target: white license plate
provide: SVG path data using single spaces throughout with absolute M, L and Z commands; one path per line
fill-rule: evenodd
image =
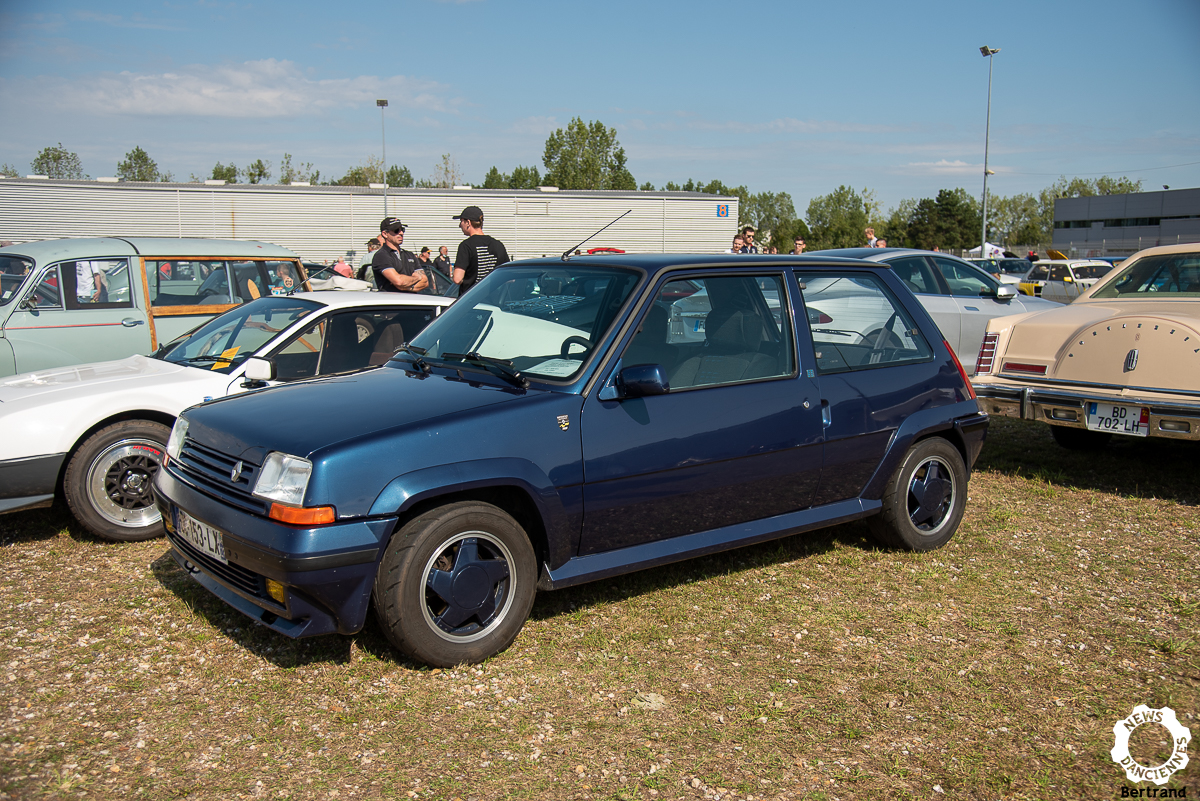
M 1149 408 L 1141 406 L 1130 406 L 1096 402 L 1088 402 L 1086 426 L 1090 430 L 1134 436 L 1147 437 L 1149 424 Z
M 198 550 L 224 564 L 228 564 L 224 549 L 222 532 L 192 517 L 181 509 L 176 508 L 175 530 L 177 534 Z

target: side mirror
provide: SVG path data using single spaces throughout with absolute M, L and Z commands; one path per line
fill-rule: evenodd
M 618 398 L 633 398 L 667 394 L 670 390 L 669 382 L 661 365 L 655 364 L 632 365 L 622 369 L 617 378 Z
M 268 382 L 275 379 L 276 372 L 274 363 L 270 360 L 257 357 L 251 357 L 246 361 L 244 370 L 242 387 L 249 389 L 261 388 L 266 386 Z
M 997 301 L 1004 302 L 1010 301 L 1018 295 L 1018 290 L 1011 285 L 1007 284 L 1001 284 L 996 290 L 996 297 Z
M 37 300 L 36 293 L 31 293 L 22 300 L 20 304 L 20 309 L 32 311 L 37 310 Z

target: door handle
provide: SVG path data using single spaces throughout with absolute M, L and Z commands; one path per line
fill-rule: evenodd
M 145 323 L 145 321 L 140 319 L 132 318 L 126 318 L 121 321 L 121 324 L 125 327 L 134 327 Z

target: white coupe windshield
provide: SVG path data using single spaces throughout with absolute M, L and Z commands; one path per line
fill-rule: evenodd
M 267 297 L 258 299 L 221 314 L 192 332 L 165 346 L 158 357 L 166 361 L 227 373 L 270 341 L 279 333 L 301 318 L 322 307 L 314 302 L 291 297 Z
M 637 272 L 620 268 L 576 266 L 568 263 L 548 269 L 544 266 L 506 267 L 495 271 L 466 294 L 411 343 L 413 350 L 430 360 L 470 363 L 484 370 L 501 368 L 533 378 L 554 381 L 568 380 L 577 375 L 596 344 L 602 340 L 641 277 Z

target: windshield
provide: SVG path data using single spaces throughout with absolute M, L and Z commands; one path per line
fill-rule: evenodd
M 228 373 L 293 323 L 321 307 L 312 301 L 286 296 L 282 297 L 264 297 L 238 307 L 218 316 L 190 333 L 165 346 L 157 357 L 169 362 Z
M 1093 279 L 1102 277 L 1112 270 L 1112 264 L 1102 263 L 1094 263 L 1092 264 L 1081 264 L 1073 266 L 1073 271 L 1077 279 Z
M 429 360 L 475 363 L 476 369 L 488 370 L 477 363 L 483 360 L 495 369 L 497 360 L 521 375 L 555 381 L 575 378 L 595 345 L 603 339 L 640 278 L 640 274 L 628 269 L 578 266 L 567 263 L 560 266 L 503 267 L 488 275 L 412 341 L 412 347 Z
M 0 306 L 6 305 L 21 294 L 20 289 L 26 278 L 33 270 L 33 261 L 22 257 L 6 255 L 0 255 Z
M 1114 280 L 1110 281 L 1092 295 L 1093 298 L 1113 298 L 1134 295 L 1169 298 L 1186 297 L 1200 297 L 1200 252 L 1154 255 L 1139 259 L 1125 267 Z

